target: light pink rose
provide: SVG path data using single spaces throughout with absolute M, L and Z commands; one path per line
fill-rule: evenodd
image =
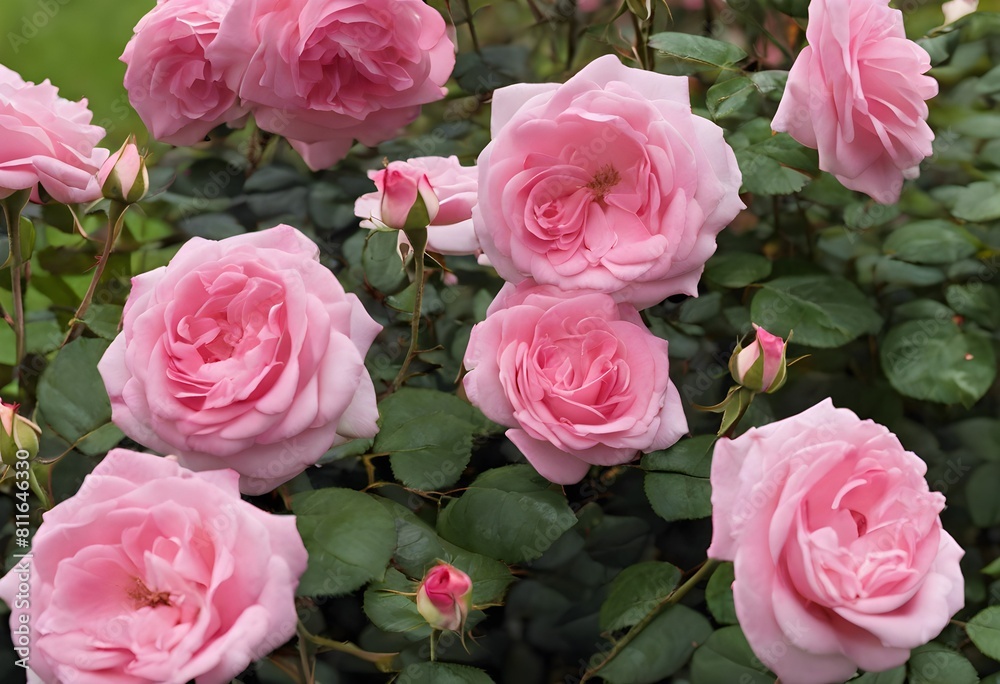
M 768 393 L 774 392 L 784 384 L 787 372 L 786 353 L 786 341 L 779 336 L 773 335 L 754 323 L 755 337 L 746 347 L 738 347 L 730 361 L 731 372 L 736 381 L 754 391 Z
M 416 597 L 418 611 L 433 629 L 456 631 L 463 629 L 471 606 L 472 581 L 466 573 L 446 563 L 441 563 L 429 571 L 419 585 Z
M 420 0 L 236 0 L 208 53 L 213 64 L 225 70 L 227 82 L 253 110 L 259 127 L 286 137 L 313 170 L 329 167 L 346 155 L 356 138 L 370 147 L 390 138 L 419 115 L 421 105 L 441 99 L 455 62 L 455 47 L 447 35 L 445 22 L 438 12 Z
M 31 539 L 32 557 L 19 561 L 0 581 L 0 595 L 12 608 L 10 623 L 15 648 L 24 647 L 36 682 L 85 684 L 184 684 L 193 679 L 199 684 L 227 684 L 253 661 L 275 650 L 295 634 L 297 619 L 293 596 L 308 559 L 293 517 L 269 514 L 240 499 L 237 474 L 229 470 L 193 474 L 170 459 L 118 449 L 111 452 L 84 481 L 78 494 L 45 512 L 42 523 Z
M 565 292 L 554 286 L 539 286 L 527 280 L 516 286 L 506 284 L 489 308 L 486 320 L 473 328 L 464 364 L 469 370 L 463 381 L 468 398 L 492 420 L 512 428 L 506 434 L 542 476 L 560 485 L 581 481 L 591 465 L 616 465 L 631 461 L 640 453 L 669 447 L 688 431 L 677 388 L 670 382 L 667 342 L 649 332 L 633 305 L 616 303 L 612 297 L 603 293 Z
M 931 67 L 928 52 L 905 36 L 901 11 L 889 7 L 888 0 L 815 0 L 809 4 L 809 21 L 806 34 L 810 44 L 800 52 L 790 72 L 784 94 L 771 126 L 776 131 L 786 131 L 801 144 L 819 150 L 820 168 L 833 174 L 845 187 L 865 193 L 884 205 L 898 201 L 904 178 L 917 178 L 921 161 L 932 153 L 933 133 L 927 124 L 928 108 L 925 101 L 938 94 L 937 81 L 923 74 Z
M 479 252 L 479 245 L 472 222 L 472 210 L 477 201 L 478 175 L 476 167 L 463 167 L 456 156 L 448 157 L 419 157 L 390 163 L 388 169 L 369 172 L 369 176 L 376 185 L 377 191 L 360 196 L 355 205 L 355 214 L 362 219 L 361 226 L 365 228 L 375 228 L 377 224 L 370 219 L 381 221 L 381 205 L 386 175 L 389 169 L 407 167 L 425 174 L 439 201 L 438 213 L 428 228 L 428 251 L 449 255 L 470 255 Z M 400 242 L 405 242 L 405 236 L 400 232 Z
M 106 136 L 103 128 L 90 124 L 93 114 L 88 108 L 86 99 L 76 102 L 61 98 L 56 88 L 47 79 L 38 85 L 25 81 L 15 72 L 0 64 L 0 129 L 4 130 L 0 144 L 0 199 L 5 198 L 17 191 L 31 189 L 31 200 L 40 204 L 45 198 L 39 188 L 58 203 L 93 202 L 102 196 L 96 175 L 110 153 L 108 149 L 94 147 Z
M 737 194 L 742 181 L 735 157 L 718 126 L 691 113 L 687 79 L 625 67 L 611 55 L 595 60 L 565 84 L 519 84 L 497 90 L 493 97 L 492 140 L 479 157 L 479 203 L 474 212 L 475 228 L 485 254 L 503 278 L 514 283 L 527 277 L 565 289 L 589 289 L 612 294 L 643 309 L 677 293 L 695 295 L 704 263 L 716 249 L 716 236 L 744 206 Z
M 295 228 L 284 225 L 215 242 L 194 237 L 185 244 L 167 266 L 135 277 L 124 311 L 123 328 L 98 366 L 111 399 L 114 423 L 133 440 L 163 453 L 177 454 L 185 466 L 198 470 L 231 468 L 241 474 L 241 490 L 252 495 L 266 492 L 297 475 L 320 458 L 333 445 L 376 434 L 378 414 L 373 384 L 363 358 L 381 328 L 366 312 L 355 294 L 346 293 L 332 273 L 318 262 L 318 247 Z
M 203 140 L 212 129 L 224 123 L 239 124 L 248 112 L 241 105 L 234 91 L 225 84 L 221 70 L 207 60 L 206 51 L 216 38 L 221 24 L 233 0 L 161 0 L 135 27 L 133 36 L 120 59 L 128 65 L 124 81 L 132 105 L 155 139 L 176 145 L 192 145 Z
M 130 135 L 128 139 L 120 149 L 107 160 L 98 172 L 98 181 L 105 197 L 114 200 L 131 204 L 138 202 L 144 197 L 149 187 L 149 178 L 145 158 L 139 150 L 134 137 Z
M 964 553 L 952 537 L 942 529 L 939 514 L 946 504 L 943 494 L 928 491 L 925 464 L 884 427 L 844 409 L 835 409 L 829 398 L 802 413 L 716 444 L 712 465 L 713 538 L 709 557 L 735 561 L 734 597 L 737 616 L 753 652 L 787 684 L 839 684 L 851 678 L 857 668 L 878 673 L 904 664 L 912 649 L 934 639 L 964 603 L 964 581 L 958 562 Z

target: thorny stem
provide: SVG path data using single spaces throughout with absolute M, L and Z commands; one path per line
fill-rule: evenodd
M 415 280 L 416 288 L 411 324 L 411 336 L 408 350 L 402 366 L 392 384 L 391 392 L 395 392 L 405 382 L 410 365 L 417 353 L 423 294 L 425 286 L 424 257 L 426 246 L 426 238 L 423 244 L 412 245 L 414 249 Z

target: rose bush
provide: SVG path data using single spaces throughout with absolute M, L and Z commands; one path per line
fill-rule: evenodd
M 741 175 L 735 157 L 716 125 L 691 114 L 687 80 L 627 68 L 613 55 L 598 58 L 564 84 L 523 84 L 501 89 L 494 94 L 491 128 L 494 137 L 478 159 L 480 198 L 474 212 L 476 232 L 486 256 L 505 280 L 515 282 L 528 278 L 565 289 L 590 289 L 611 294 L 642 309 L 678 293 L 695 294 L 704 263 L 714 253 L 716 236 L 744 206 L 738 195 Z
M 377 432 L 374 388 L 363 358 L 381 327 L 367 315 L 355 294 L 346 294 L 331 272 L 319 264 L 317 246 L 293 227 L 281 226 L 266 231 L 213 243 L 196 239 L 187 243 L 167 266 L 135 278 L 124 315 L 123 329 L 98 365 L 112 402 L 115 423 L 137 442 L 166 454 L 177 454 L 185 466 L 200 470 L 229 467 L 241 474 L 240 488 L 247 493 L 264 493 L 316 462 L 330 447 L 352 438 L 373 436 Z
M 464 364 L 470 370 L 463 383 L 468 397 L 490 419 L 512 428 L 506 434 L 541 475 L 555 483 L 570 484 L 580 481 L 592 465 L 612 465 L 631 462 L 639 452 L 666 448 L 678 440 L 688 429 L 677 389 L 670 380 L 666 342 L 650 334 L 632 305 L 616 303 L 612 297 L 601 293 L 567 293 L 557 288 L 524 281 L 517 286 L 507 285 L 490 306 L 486 320 L 473 328 Z
M 16 191 L 30 189 L 32 202 L 42 202 L 46 196 L 62 203 L 90 202 L 99 198 L 102 194 L 95 175 L 111 153 L 107 150 L 96 146 L 104 137 L 105 129 L 91 124 L 92 115 L 85 100 L 73 102 L 60 97 L 57 89 L 46 80 L 39 84 L 26 82 L 13 70 L 0 65 L 0 115 L 6 140 L 0 149 L 0 199 Z
M 945 505 L 944 495 L 928 490 L 925 462 L 904 448 L 886 428 L 824 401 L 800 414 L 717 443 L 712 463 L 713 540 L 707 554 L 713 558 L 735 561 L 734 599 L 736 611 L 748 641 L 759 658 L 788 684 L 836 684 L 849 680 L 857 668 L 880 673 L 906 663 L 911 650 L 935 638 L 964 604 L 964 582 L 959 562 L 965 552 L 942 527 L 939 516 Z
M 111 451 L 72 497 L 48 511 L 33 540 L 33 557 L 20 561 L 0 581 L 0 596 L 14 609 L 10 617 L 12 633 L 21 625 L 30 625 L 30 668 L 42 682 L 120 682 L 124 684 L 173 683 L 226 684 L 254 660 L 265 655 L 296 634 L 294 591 L 308 558 L 291 517 L 269 514 L 239 499 L 238 474 L 230 470 L 194 473 L 167 459 L 120 449 Z
M 898 201 L 904 178 L 916 178 L 921 160 L 931 154 L 934 135 L 927 124 L 928 108 L 925 101 L 937 95 L 938 83 L 925 73 L 930 67 L 930 57 L 924 49 L 905 37 L 901 11 L 889 7 L 888 0 L 817 0 L 809 4 L 808 46 L 801 51 L 788 75 L 788 84 L 771 126 L 777 131 L 786 131 L 804 145 L 819 149 L 820 168 L 833 174 L 846 187 L 866 193 L 885 205 Z

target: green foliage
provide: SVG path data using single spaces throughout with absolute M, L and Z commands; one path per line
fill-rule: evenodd
M 630 627 L 638 623 L 675 589 L 681 577 L 681 570 L 667 563 L 653 562 L 635 564 L 626 569 L 616 577 L 608 597 L 602 605 L 600 613 L 601 627 L 606 630 L 612 631 Z
M 612 684 L 652 684 L 672 675 L 686 663 L 697 646 L 703 643 L 713 631 L 708 620 L 699 613 L 682 605 L 674 605 L 661 613 L 630 643 L 621 650 L 601 671 L 601 676 Z

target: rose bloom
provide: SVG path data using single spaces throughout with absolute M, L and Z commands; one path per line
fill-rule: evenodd
M 233 0 L 162 0 L 135 27 L 133 36 L 120 59 L 127 65 L 124 83 L 130 102 L 154 137 L 158 140 L 176 145 L 192 145 L 203 140 L 212 129 L 222 124 L 240 122 L 247 114 L 233 90 L 224 83 L 221 71 L 207 60 L 206 51 L 215 39 L 222 21 Z
M 193 237 L 179 250 L 168 266 L 134 277 L 124 312 L 123 328 L 98 365 L 111 399 L 114 423 L 135 441 L 164 453 L 177 454 L 183 464 L 196 470 L 231 468 L 241 474 L 241 491 L 256 495 L 270 490 L 314 464 L 330 447 L 353 438 L 375 436 L 378 416 L 373 382 L 364 366 L 364 356 L 382 327 L 370 318 L 355 295 L 346 293 L 332 273 L 318 262 L 318 247 L 295 228 L 281 226 L 216 242 Z
M 293 517 L 269 514 L 240 499 L 237 474 L 231 471 L 191 472 L 170 459 L 118 449 L 111 452 L 84 481 L 78 494 L 45 512 L 42 523 L 31 539 L 32 558 L 15 565 L 0 582 L 0 595 L 12 608 L 10 622 L 14 645 L 27 649 L 18 656 L 29 658 L 29 681 L 83 684 L 184 684 L 193 679 L 199 684 L 223 684 L 296 634 L 295 590 L 308 558 Z
M 389 169 L 407 169 L 425 174 L 438 199 L 439 207 L 437 215 L 428 227 L 428 251 L 449 255 L 470 255 L 480 251 L 472 221 L 472 210 L 477 201 L 478 175 L 476 167 L 462 167 L 457 157 L 431 157 L 414 158 L 389 163 L 388 168 L 367 173 L 378 189 L 374 192 L 365 194 L 356 201 L 355 214 L 362 219 L 361 227 L 371 229 L 378 227 L 385 178 Z M 405 235 L 400 231 L 400 242 L 406 242 Z
M 917 178 L 921 161 L 932 153 L 933 133 L 927 124 L 928 107 L 925 101 L 938 94 L 937 81 L 923 74 L 931 67 L 928 52 L 905 37 L 902 13 L 888 6 L 888 0 L 815 0 L 809 4 L 809 21 L 806 34 L 810 44 L 800 52 L 790 72 L 784 94 L 771 126 L 776 131 L 786 131 L 801 144 L 819 151 L 820 168 L 833 174 L 846 187 L 866 193 L 880 203 L 889 204 L 899 199 L 904 178 Z
M 959 562 L 964 552 L 941 525 L 939 514 L 945 505 L 944 496 L 927 488 L 925 462 L 904 448 L 887 428 L 833 406 L 829 398 L 803 413 L 716 443 L 712 466 L 713 541 L 708 553 L 711 558 L 735 561 L 734 599 L 738 619 L 755 654 L 787 684 L 839 684 L 851 678 L 857 668 L 878 673 L 904 664 L 911 650 L 935 638 L 964 603 L 964 584 Z
M 479 157 L 479 203 L 474 212 L 475 228 L 485 254 L 504 279 L 515 283 L 527 277 L 565 289 L 588 289 L 611 294 L 642 309 L 677 293 L 695 295 L 704 264 L 716 249 L 715 237 L 744 206 L 738 195 L 741 179 L 735 156 L 718 126 L 691 113 L 687 79 L 628 68 L 611 55 L 595 60 L 565 84 L 520 84 L 497 90 L 493 97 L 492 140 Z
M 15 72 L 0 64 L 0 120 L 4 136 L 0 145 L 0 199 L 5 198 L 17 191 L 31 189 L 31 200 L 39 204 L 47 199 L 40 191 L 60 203 L 68 204 L 94 201 L 101 197 L 101 189 L 95 176 L 110 154 L 108 149 L 94 147 L 105 137 L 105 129 L 90 124 L 93 114 L 88 108 L 86 99 L 76 102 L 61 98 L 56 88 L 47 79 L 40 84 L 26 82 Z
M 208 53 L 212 63 L 225 71 L 227 82 L 253 110 L 259 127 L 285 137 L 314 171 L 332 165 L 345 156 L 356 138 L 370 147 L 390 138 L 419 115 L 421 105 L 441 99 L 455 62 L 455 47 L 447 35 L 445 22 L 438 12 L 420 0 L 236 0 Z
M 506 434 L 542 476 L 560 485 L 581 481 L 591 465 L 616 465 L 632 461 L 640 452 L 667 448 L 688 431 L 678 392 L 669 377 L 667 342 L 649 332 L 633 305 L 616 303 L 611 296 L 601 293 L 571 292 L 526 281 L 516 286 L 506 284 L 490 307 L 486 320 L 473 328 L 464 364 L 470 370 L 463 380 L 467 396 L 489 419 L 512 428 Z
M 472 581 L 466 573 L 446 563 L 442 563 L 429 570 L 417 589 L 416 602 L 419 613 L 434 629 L 456 631 L 463 629 L 471 604 Z

